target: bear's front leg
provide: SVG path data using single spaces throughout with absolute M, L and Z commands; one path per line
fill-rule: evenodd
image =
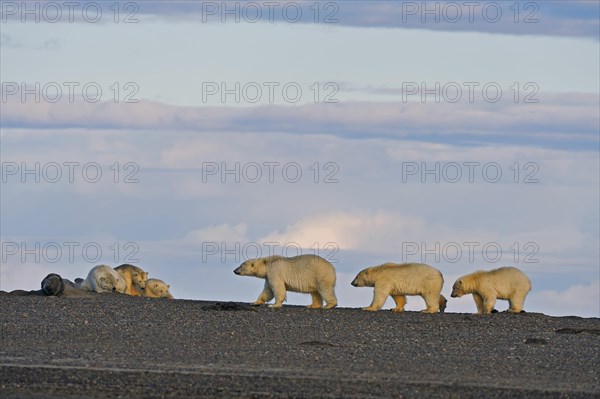
M 482 297 L 483 301 L 483 314 L 491 314 L 494 307 L 496 301 L 496 297 L 494 296 L 484 296 L 486 297 Z
M 477 314 L 483 314 L 483 300 L 481 296 L 477 293 L 474 292 L 472 295 L 476 305 L 477 310 Z
M 508 300 L 509 302 L 509 307 L 508 312 L 515 313 L 521 313 L 523 310 L 523 306 L 525 298 L 525 295 L 518 293 L 512 295 L 514 296 Z
M 376 311 L 380 309 L 384 305 L 387 298 L 389 294 L 389 290 L 382 287 L 378 287 L 375 284 L 373 292 L 374 295 L 373 300 L 370 306 L 363 308 L 363 310 L 370 311 Z
M 286 292 L 285 285 L 283 281 L 268 281 L 275 298 L 275 303 L 268 306 L 274 308 L 278 308 L 282 307 L 282 305 L 286 298 Z
M 267 280 L 265 282 L 263 290 L 255 302 L 253 302 L 253 305 L 262 305 L 268 302 L 274 298 L 274 295 L 272 290 Z

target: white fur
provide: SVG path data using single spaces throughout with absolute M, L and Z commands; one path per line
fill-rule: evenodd
M 352 285 L 359 287 L 365 286 L 374 287 L 374 296 L 371 305 L 362 309 L 372 311 L 380 310 L 390 294 L 396 303 L 395 312 L 403 312 L 406 301 L 405 295 L 417 295 L 422 296 L 426 303 L 427 307 L 423 312 L 434 313 L 445 309 L 446 299 L 440 295 L 443 284 L 443 277 L 440 271 L 426 264 L 410 263 L 401 264 L 388 263 L 368 268 L 361 271 L 353 281 Z
M 141 292 L 141 296 L 153 298 L 163 298 L 174 299 L 172 295 L 169 290 L 170 286 L 163 281 L 159 279 L 150 278 L 146 281 L 144 289 Z
M 466 294 L 472 294 L 479 314 L 486 314 L 491 313 L 497 299 L 509 300 L 509 312 L 518 313 L 522 311 L 525 299 L 532 287 L 530 280 L 522 271 L 514 267 L 504 267 L 488 271 L 478 271 L 461 277 L 454 283 L 452 297 L 460 297 Z
M 106 265 L 99 265 L 92 268 L 89 272 L 85 280 L 81 284 L 80 288 L 84 290 L 100 293 L 110 293 L 114 292 L 125 293 L 127 286 L 125 281 L 116 270 Z
M 337 305 L 334 289 L 336 278 L 334 266 L 326 260 L 316 255 L 301 255 L 295 257 L 287 258 L 275 256 L 248 260 L 238 267 L 234 272 L 239 275 L 253 276 L 265 279 L 265 287 L 254 304 L 263 304 L 275 298 L 275 303 L 270 307 L 281 307 L 283 302 L 286 298 L 286 291 L 305 293 L 310 293 L 314 302 L 308 307 L 315 308 L 321 308 L 325 299 L 327 303 L 326 308 L 331 308 Z

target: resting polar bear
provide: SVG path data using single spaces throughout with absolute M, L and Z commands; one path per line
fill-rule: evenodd
M 145 288 L 148 277 L 148 273 L 136 266 L 128 264 L 123 264 L 115 268 L 115 269 L 121 276 L 125 281 L 127 286 L 125 293 L 129 295 L 136 296 L 141 296 L 141 291 Z
M 459 278 L 453 285 L 452 298 L 460 297 L 466 294 L 472 294 L 477 307 L 477 314 L 491 314 L 497 298 L 509 301 L 509 307 L 508 311 L 514 313 L 520 313 L 523 309 L 525 298 L 531 289 L 531 283 L 528 277 L 519 269 L 512 267 L 503 267 L 488 271 L 477 271 Z
M 157 279 L 153 278 L 146 280 L 144 289 L 141 292 L 141 296 L 152 298 L 162 298 L 175 299 L 169 291 L 170 285 L 167 285 L 164 281 Z
M 106 265 L 99 265 L 92 268 L 89 272 L 85 280 L 81 283 L 80 288 L 87 291 L 91 291 L 99 293 L 112 293 L 114 292 L 125 293 L 127 286 L 125 281 L 116 270 Z
M 403 312 L 406 301 L 406 295 L 420 295 L 425 301 L 427 307 L 422 312 L 430 313 L 443 312 L 446 307 L 446 298 L 440 294 L 443 284 L 443 277 L 440 271 L 426 264 L 412 263 L 397 264 L 388 263 L 368 268 L 361 271 L 351 283 L 354 287 L 374 287 L 374 295 L 371 305 L 362 309 L 369 311 L 378 311 L 383 305 L 390 294 L 397 305 L 393 312 Z
M 252 276 L 265 279 L 264 289 L 253 304 L 261 305 L 275 298 L 275 303 L 268 306 L 279 309 L 286 298 L 286 290 L 293 292 L 310 293 L 312 297 L 312 304 L 307 308 L 322 308 L 324 299 L 326 303 L 325 309 L 334 308 L 337 304 L 334 288 L 336 281 L 336 273 L 332 264 L 319 256 L 307 254 L 288 258 L 280 256 L 272 256 L 247 260 L 234 270 L 235 275 Z

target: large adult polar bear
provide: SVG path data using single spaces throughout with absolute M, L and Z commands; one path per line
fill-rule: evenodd
M 85 280 L 81 283 L 80 288 L 87 291 L 91 291 L 99 293 L 112 293 L 114 292 L 125 293 L 127 286 L 126 282 L 116 270 L 106 265 L 99 265 L 92 268 L 89 272 Z
M 443 284 L 443 277 L 440 271 L 426 264 L 412 263 L 397 264 L 388 263 L 368 268 L 361 271 L 351 283 L 354 287 L 374 287 L 372 304 L 362 310 L 377 311 L 384 305 L 387 297 L 391 295 L 396 304 L 394 312 L 403 312 L 406 301 L 406 295 L 420 295 L 426 303 L 426 308 L 422 312 L 430 313 L 443 312 L 446 307 L 446 298 L 440 294 Z
M 496 300 L 501 299 L 509 301 L 509 307 L 508 311 L 514 313 L 520 313 L 523 309 L 523 305 L 526 297 L 532 287 L 530 280 L 522 271 L 514 267 L 503 267 L 488 271 L 478 271 L 461 277 L 454 282 L 451 298 L 460 297 L 466 294 L 472 294 L 476 305 L 478 314 L 488 314 L 492 313 Z
M 325 299 L 327 309 L 335 307 L 337 302 L 334 290 L 336 279 L 336 273 L 332 264 L 318 255 L 302 255 L 294 257 L 272 256 L 247 260 L 234 270 L 235 274 L 243 276 L 252 276 L 265 279 L 265 284 L 263 290 L 254 304 L 261 305 L 275 298 L 275 303 L 269 306 L 275 308 L 281 307 L 283 302 L 286 298 L 286 291 L 305 293 L 310 293 L 312 297 L 312 304 L 308 308 L 322 308 Z

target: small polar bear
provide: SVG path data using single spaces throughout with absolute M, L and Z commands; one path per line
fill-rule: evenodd
M 136 266 L 128 264 L 124 264 L 114 268 L 121 276 L 125 280 L 127 287 L 125 293 L 129 295 L 136 296 L 141 296 L 141 291 L 145 288 L 148 277 L 148 273 Z
M 141 296 L 152 298 L 162 298 L 175 299 L 169 291 L 170 285 L 167 285 L 164 281 L 157 279 L 151 278 L 146 281 L 144 289 L 141 292 Z
M 472 294 L 476 305 L 478 314 L 491 314 L 497 299 L 509 300 L 509 307 L 508 311 L 514 313 L 520 313 L 523 309 L 523 305 L 526 297 L 532 287 L 530 280 L 522 271 L 514 267 L 504 267 L 488 271 L 479 271 L 463 276 L 456 280 L 453 286 L 453 290 L 451 295 L 453 298 L 460 297 L 466 294 Z
M 86 291 L 91 291 L 99 293 L 111 293 L 116 292 L 121 293 L 125 293 L 127 286 L 125 281 L 116 270 L 106 265 L 99 265 L 92 268 L 89 272 L 86 278 L 79 287 L 80 288 Z
M 305 293 L 310 293 L 312 297 L 312 303 L 307 308 L 322 308 L 325 299 L 327 309 L 334 308 L 337 304 L 334 288 L 336 281 L 336 273 L 333 265 L 322 257 L 307 254 L 293 257 L 272 256 L 247 260 L 234 270 L 235 275 L 259 277 L 265 280 L 264 288 L 258 298 L 253 304 L 261 305 L 275 298 L 275 303 L 268 306 L 279 309 L 286 298 L 286 291 Z
M 426 308 L 422 312 L 429 313 L 444 312 L 446 305 L 446 298 L 440 294 L 443 284 L 443 277 L 440 271 L 426 264 L 412 263 L 397 264 L 391 263 L 386 263 L 381 265 L 367 268 L 361 271 L 351 283 L 354 287 L 374 287 L 372 304 L 362 310 L 377 311 L 384 305 L 387 297 L 391 295 L 396 305 L 392 312 L 403 312 L 406 301 L 406 295 L 419 295 L 425 300 Z

